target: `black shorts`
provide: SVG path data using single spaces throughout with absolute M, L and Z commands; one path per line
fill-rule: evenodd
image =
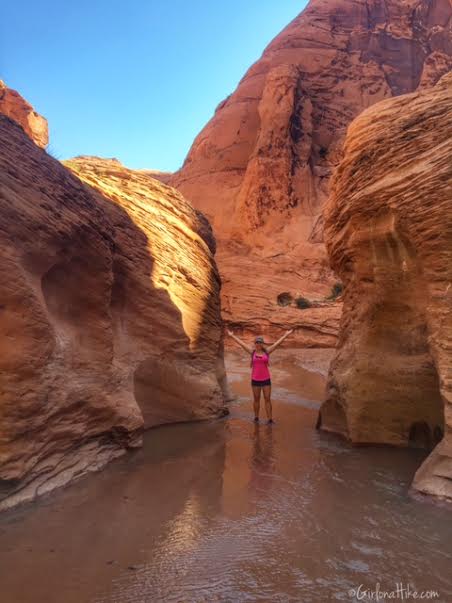
M 271 385 L 271 379 L 268 379 L 266 380 L 261 381 L 257 380 L 252 380 L 251 382 L 252 386 L 256 386 L 260 387 L 269 386 Z

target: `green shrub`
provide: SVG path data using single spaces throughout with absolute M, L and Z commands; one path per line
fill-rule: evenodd
M 293 298 L 291 294 L 288 292 L 282 292 L 284 293 L 280 293 L 277 297 L 277 302 L 279 306 L 288 306 L 293 302 Z
M 300 309 L 306 309 L 312 307 L 312 303 L 306 298 L 299 296 L 301 297 L 297 297 L 295 301 L 296 306 Z
M 333 285 L 331 292 L 331 294 L 328 299 L 334 300 L 342 294 L 344 288 L 342 283 L 338 282 Z

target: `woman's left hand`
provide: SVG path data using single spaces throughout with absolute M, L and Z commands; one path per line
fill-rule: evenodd
M 288 335 L 292 334 L 294 331 L 293 327 L 291 330 L 290 328 L 287 332 Z

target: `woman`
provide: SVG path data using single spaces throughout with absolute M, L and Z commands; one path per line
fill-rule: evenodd
M 263 337 L 259 336 L 255 338 L 255 345 L 253 349 L 243 342 L 241 339 L 234 335 L 232 331 L 228 330 L 228 335 L 232 337 L 244 350 L 250 354 L 252 371 L 251 380 L 252 388 L 254 399 L 254 406 L 255 422 L 259 422 L 260 400 L 262 390 L 264 396 L 267 419 L 269 424 L 273 424 L 271 397 L 271 379 L 268 367 L 269 361 L 269 355 L 293 332 L 293 328 L 284 334 L 283 336 L 267 349 L 264 346 L 264 341 Z

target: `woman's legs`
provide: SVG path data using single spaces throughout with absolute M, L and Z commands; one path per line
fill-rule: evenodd
M 254 407 L 254 411 L 255 419 L 259 419 L 260 403 L 261 392 L 262 388 L 259 386 L 252 386 L 254 401 L 253 405 Z
M 272 417 L 272 413 L 271 392 L 271 385 L 267 385 L 263 387 L 263 392 L 264 396 L 266 413 L 268 421 L 273 421 Z

